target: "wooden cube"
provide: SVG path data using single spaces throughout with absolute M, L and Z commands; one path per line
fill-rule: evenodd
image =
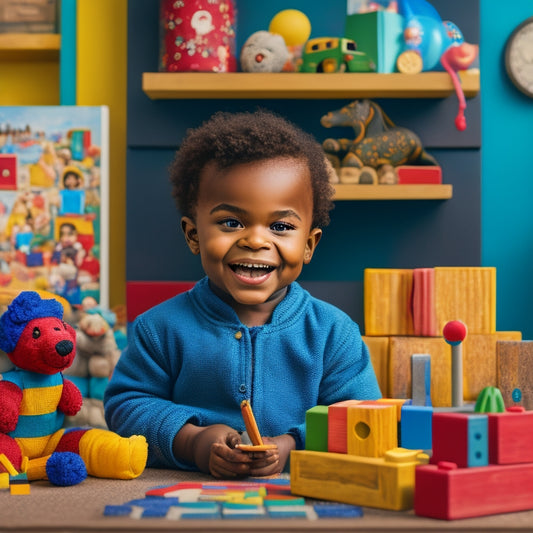
M 412 385 L 411 372 L 411 356 L 416 353 L 431 354 L 431 398 L 433 406 L 440 407 L 446 407 L 451 406 L 451 347 L 440 337 L 391 337 L 389 368 L 389 397 L 396 398 L 411 398 Z
M 396 406 L 375 403 L 371 405 L 367 404 L 360 404 L 348 407 L 347 426 L 347 453 L 351 455 L 355 455 L 367 457 L 381 457 L 388 451 L 398 446 L 397 425 L 397 411 Z
M 390 337 L 386 336 L 381 337 L 364 336 L 363 339 L 369 350 L 370 357 L 372 364 L 382 395 L 388 395 L 389 350 L 390 344 Z
M 497 385 L 502 394 L 506 407 L 517 405 L 522 406 L 527 410 L 533 410 L 533 341 L 523 341 L 519 342 L 503 341 L 497 341 Z
M 460 320 L 466 324 L 470 334 L 490 334 L 496 332 L 496 269 L 492 267 L 435 267 L 435 297 L 437 333 L 441 332 L 447 322 L 453 320 Z
M 365 334 L 373 336 L 398 335 L 413 335 L 412 304 L 413 274 L 411 269 L 365 269 L 364 276 L 364 302 Z
M 468 334 L 463 342 L 463 392 L 465 401 L 476 401 L 480 393 L 485 387 L 497 385 L 497 343 L 500 341 L 520 341 L 522 336 L 520 332 L 510 332 L 498 332 L 491 334 Z

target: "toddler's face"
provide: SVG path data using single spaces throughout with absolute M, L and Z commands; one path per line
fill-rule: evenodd
M 195 221 L 184 219 L 190 223 L 184 227 L 185 231 L 195 229 L 194 242 L 188 241 L 194 253 L 200 253 L 204 270 L 212 283 L 231 300 L 241 305 L 256 305 L 279 299 L 284 293 L 287 286 L 298 277 L 304 264 L 309 262 L 321 235 L 321 229 L 312 228 L 313 210 L 312 188 L 308 167 L 300 161 L 292 158 L 279 158 L 239 165 L 226 170 L 220 170 L 211 165 L 205 168 L 201 178 Z

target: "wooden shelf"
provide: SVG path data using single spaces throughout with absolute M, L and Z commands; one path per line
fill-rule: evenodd
M 59 57 L 61 39 L 59 34 L 21 33 L 0 33 L 0 60 L 19 61 L 57 61 Z
M 435 185 L 379 185 L 335 184 L 335 193 L 334 200 L 444 200 L 452 198 L 453 187 L 449 184 Z
M 163 99 L 249 99 L 253 98 L 286 99 L 385 98 L 446 98 L 455 92 L 450 76 L 445 72 L 427 72 L 413 75 L 397 73 L 386 74 L 366 73 L 219 73 L 202 73 L 198 72 L 176 73 L 159 73 L 145 72 L 142 78 L 142 89 L 152 100 Z M 459 72 L 465 97 L 474 97 L 480 91 L 480 78 L 478 69 Z

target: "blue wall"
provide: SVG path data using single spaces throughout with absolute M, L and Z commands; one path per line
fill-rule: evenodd
M 497 267 L 497 330 L 521 330 L 525 339 L 533 339 L 533 170 L 531 161 L 533 154 L 532 132 L 533 128 L 533 100 L 523 95 L 512 85 L 506 76 L 503 57 L 506 40 L 514 28 L 526 18 L 533 16 L 533 0 L 513 0 L 505 9 L 500 0 L 480 0 L 481 37 L 480 46 L 482 128 L 482 265 Z

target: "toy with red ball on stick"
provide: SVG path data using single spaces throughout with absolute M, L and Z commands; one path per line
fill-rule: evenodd
M 463 404 L 463 370 L 462 343 L 466 336 L 467 332 L 467 328 L 465 324 L 457 319 L 446 323 L 443 329 L 443 335 L 446 342 L 451 345 L 452 353 L 452 379 L 451 383 L 452 403 L 452 407 L 461 407 Z

